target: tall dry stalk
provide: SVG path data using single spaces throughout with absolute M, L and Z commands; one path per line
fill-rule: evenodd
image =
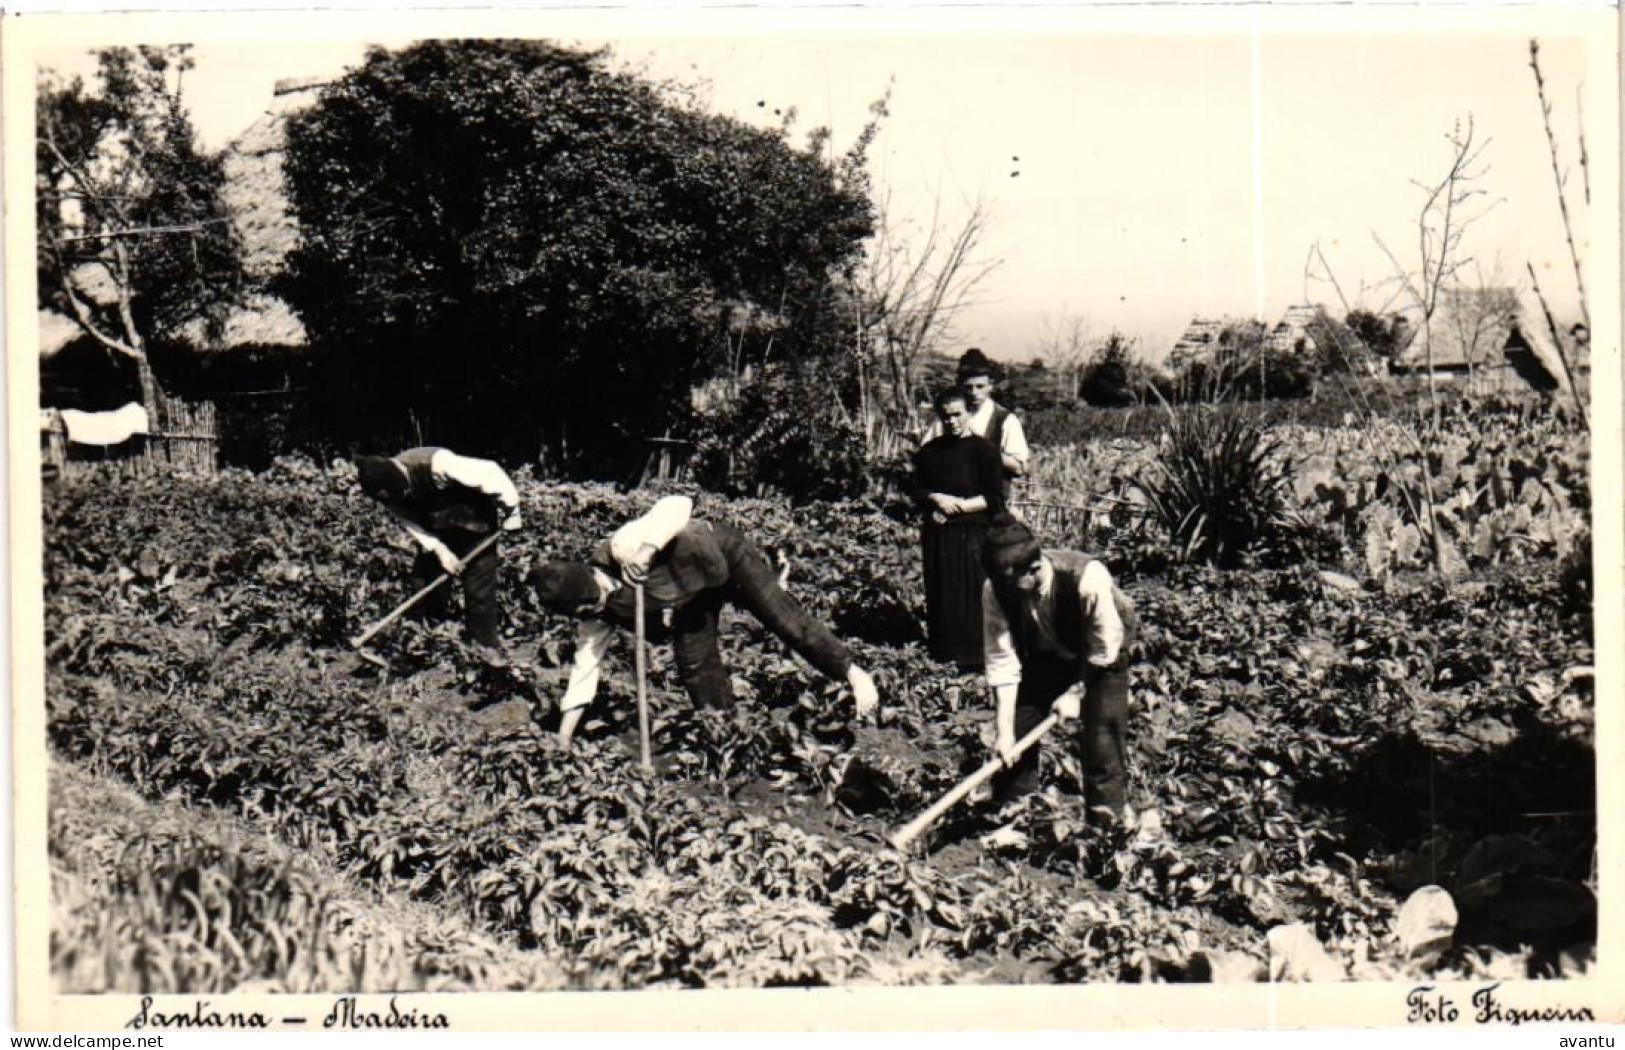
M 1575 274 L 1581 318 L 1589 332 L 1590 322 L 1583 270 L 1576 243 L 1565 190 L 1567 180 L 1562 170 L 1557 141 L 1552 122 L 1552 106 L 1546 96 L 1545 81 L 1539 62 L 1539 39 L 1530 39 L 1530 63 L 1537 90 L 1564 232 Z M 1573 370 L 1562 334 L 1540 285 L 1533 264 L 1527 264 L 1535 292 L 1561 363 L 1570 392 L 1584 426 L 1589 430 L 1588 406 L 1574 382 Z M 1588 206 L 1590 200 L 1588 156 L 1586 150 L 1582 119 L 1579 134 L 1579 161 L 1582 170 L 1585 200 Z
M 1459 286 L 1458 273 L 1473 261 L 1463 246 L 1469 229 L 1498 205 L 1479 185 L 1491 169 L 1484 158 L 1491 139 L 1478 140 L 1472 115 L 1457 123 L 1445 138 L 1451 147 L 1451 162 L 1441 179 L 1428 183 L 1413 181 L 1424 195 L 1416 220 L 1418 263 L 1414 270 L 1401 262 L 1396 252 L 1376 233 L 1372 236 L 1392 265 L 1396 290 L 1388 306 L 1405 299 L 1421 320 L 1414 338 L 1423 340 L 1428 386 L 1428 415 L 1405 433 L 1405 451 L 1389 443 L 1387 429 L 1374 426 L 1379 414 L 1363 391 L 1355 394 L 1356 403 L 1362 404 L 1371 453 L 1396 476 L 1401 459 L 1408 454 L 1425 461 L 1426 452 L 1442 432 L 1442 404 L 1435 376 L 1434 343 L 1435 318 L 1442 303 Z M 1435 571 L 1444 576 L 1459 560 L 1441 529 L 1435 479 L 1424 470 L 1416 494 L 1404 493 L 1412 514 L 1421 524 Z M 1306 265 L 1306 279 L 1314 277 L 1313 266 L 1317 259 L 1341 300 L 1344 294 L 1318 244 Z M 1338 345 L 1339 352 L 1349 355 L 1349 348 Z M 1343 298 L 1345 314 L 1351 305 Z
M 1472 210 L 1476 199 L 1488 197 L 1486 192 L 1476 186 L 1491 170 L 1482 158 L 1492 140 L 1476 142 L 1474 119 L 1469 113 L 1464 130 L 1459 122 L 1445 138 L 1452 148 L 1452 163 L 1443 178 L 1432 184 L 1415 183 L 1425 194 L 1416 222 L 1419 266 L 1414 272 L 1402 264 L 1382 238 L 1374 235 L 1375 241 L 1393 265 L 1397 281 L 1420 313 L 1421 323 L 1417 336 L 1424 340 L 1430 405 L 1435 429 L 1440 423 L 1440 406 L 1435 375 L 1432 331 L 1433 321 L 1445 291 L 1455 283 L 1458 272 L 1472 260 L 1462 249 L 1468 229 L 1486 216 L 1501 200 L 1490 201 L 1479 211 Z

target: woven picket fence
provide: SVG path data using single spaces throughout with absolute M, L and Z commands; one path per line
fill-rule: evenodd
M 92 473 L 131 477 L 178 474 L 212 476 L 218 472 L 219 436 L 216 409 L 211 401 L 191 403 L 172 398 L 165 400 L 163 426 L 155 433 L 135 436 L 121 444 L 105 446 L 72 443 L 59 417 L 41 432 L 42 477 L 48 481 Z

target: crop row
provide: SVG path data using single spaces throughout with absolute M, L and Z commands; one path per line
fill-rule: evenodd
M 1224 574 L 1192 568 L 1135 587 L 1147 627 L 1143 662 L 1135 668 L 1134 825 L 1112 835 L 1084 827 L 1075 795 L 1037 796 L 1015 818 L 1016 832 L 967 865 L 953 843 L 987 829 L 962 812 L 939 830 L 939 857 L 913 860 L 881 847 L 884 830 L 986 758 L 986 707 L 971 683 L 934 665 L 907 635 L 920 610 L 912 532 L 878 507 L 710 503 L 791 559 L 791 590 L 851 635 L 887 698 L 881 726 L 851 727 L 839 689 L 819 681 L 746 620 L 727 631 L 728 660 L 752 704 L 716 718 L 662 698 L 655 731 L 664 774 L 645 778 L 626 754 L 631 707 L 625 662 L 612 666 L 596 715 L 569 756 L 542 731 L 557 683 L 520 674 L 482 676 L 449 627 L 404 623 L 379 648 L 405 677 L 381 679 L 338 651 L 347 636 L 401 593 L 396 575 L 406 562 L 344 472 L 287 463 L 264 475 L 108 491 L 65 485 L 47 505 L 48 715 L 52 746 L 153 796 L 175 795 L 268 821 L 295 845 L 320 847 L 342 870 L 455 911 L 562 964 L 576 987 L 964 979 L 1003 959 L 1067 980 L 1186 976 L 1198 951 L 1251 945 L 1271 926 L 1303 921 L 1344 952 L 1381 958 L 1398 895 L 1410 889 L 1394 858 L 1431 846 L 1451 870 L 1490 834 L 1518 834 L 1542 864 L 1509 893 L 1573 894 L 1589 841 L 1584 832 L 1527 827 L 1520 814 L 1572 803 L 1590 762 L 1589 734 L 1562 674 L 1589 659 L 1590 618 L 1566 613 L 1551 572 L 1524 572 L 1476 582 L 1349 590 L 1308 570 Z M 649 497 L 522 481 L 529 526 L 505 562 L 510 581 L 534 557 L 580 552 Z M 510 586 L 505 599 L 510 631 L 548 665 L 568 655 L 569 629 Z M 470 690 L 528 702 L 535 717 L 492 729 L 463 710 Z M 1045 758 L 1058 788 L 1076 787 L 1076 763 L 1057 749 Z M 656 697 L 680 695 L 663 658 L 652 678 Z M 1452 768 L 1444 791 L 1419 796 L 1439 761 Z M 1483 892 L 1476 903 L 1490 917 L 1509 907 Z
M 1348 568 L 1376 577 L 1433 566 L 1435 545 L 1447 569 L 1534 564 L 1550 558 L 1578 558 L 1589 544 L 1589 456 L 1584 432 L 1535 403 L 1453 404 L 1436 429 L 1424 421 L 1385 418 L 1343 428 L 1273 427 L 1274 454 L 1290 475 L 1290 508 L 1298 521 L 1322 532 Z M 1122 528 L 1157 530 L 1163 524 L 1148 520 L 1142 481 L 1157 476 L 1159 448 L 1155 441 L 1127 439 L 1082 446 L 1038 449 L 1024 497 L 1059 504 L 1096 503 L 1097 519 Z
M 67 764 L 52 769 L 48 834 L 54 906 L 50 943 L 53 976 L 60 990 L 82 993 L 171 993 L 227 989 L 288 992 L 427 990 L 542 990 L 567 986 L 567 975 L 540 955 L 507 949 L 491 939 L 428 916 L 386 912 L 301 856 L 260 836 L 244 835 L 240 824 L 194 808 L 140 800 Z

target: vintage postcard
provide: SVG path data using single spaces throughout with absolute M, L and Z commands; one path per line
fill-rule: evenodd
M 1619 18 L 1606 6 L 1112 6 L 15 14 L 3 36 L 16 1020 L 25 1031 L 358 1033 L 519 1029 L 1484 1029 L 1559 1023 L 1579 1038 L 1625 1021 L 1620 928 L 1621 658 Z

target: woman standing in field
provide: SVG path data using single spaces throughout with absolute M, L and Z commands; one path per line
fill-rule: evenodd
M 970 432 L 966 393 L 956 386 L 937 397 L 936 410 L 943 433 L 923 446 L 914 456 L 914 478 L 911 494 L 923 511 L 922 542 L 929 648 L 935 659 L 958 664 L 962 670 L 981 670 L 984 661 L 982 634 L 983 540 L 989 519 L 1003 509 L 1001 457 L 993 443 Z

